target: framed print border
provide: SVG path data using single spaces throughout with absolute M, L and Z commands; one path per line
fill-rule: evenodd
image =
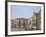
M 19 36 L 30 35 L 36 35 L 45 34 L 45 3 L 43 2 L 33 2 L 21 1 L 5 1 L 5 36 Z M 8 7 L 8 2 L 17 2 L 26 3 L 30 3 L 39 4 L 43 4 L 44 8 L 44 29 L 43 33 L 39 33 L 29 34 L 20 34 L 14 35 L 16 34 L 12 35 L 8 35 L 8 9 L 7 5 Z

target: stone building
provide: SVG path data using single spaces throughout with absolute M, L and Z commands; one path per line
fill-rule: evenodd
M 15 27 L 15 24 L 13 19 L 11 19 L 11 26 L 12 28 Z
M 29 26 L 31 26 L 31 20 L 29 19 L 21 18 L 18 18 L 14 19 L 14 20 L 11 25 L 13 26 L 11 27 L 20 28 L 29 29 Z
M 41 9 L 37 14 L 36 11 L 33 15 L 32 20 L 32 26 L 33 24 L 32 29 L 35 30 L 40 30 L 41 28 L 40 29 L 41 23 Z
M 37 25 L 37 29 L 39 29 L 40 31 L 41 27 L 40 29 L 41 25 L 41 10 L 40 10 L 37 15 L 36 17 L 38 18 L 36 19 L 37 21 L 36 20 Z
M 36 13 L 34 13 L 32 19 L 32 29 L 35 30 L 36 28 Z

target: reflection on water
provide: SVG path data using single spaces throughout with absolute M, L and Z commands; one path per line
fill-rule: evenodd
M 11 31 L 25 31 L 29 29 L 19 28 L 11 28 Z
M 22 28 L 18 29 L 20 28 L 11 28 L 11 31 L 26 31 Z

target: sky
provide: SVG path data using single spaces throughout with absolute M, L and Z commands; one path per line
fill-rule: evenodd
M 39 11 L 41 7 L 39 6 L 25 6 L 15 5 L 11 5 L 10 9 L 11 7 L 11 17 L 12 19 L 17 18 L 28 18 L 32 17 L 34 12 L 38 12 Z

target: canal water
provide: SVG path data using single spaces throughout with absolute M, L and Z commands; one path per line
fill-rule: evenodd
M 11 31 L 25 31 L 25 29 L 21 28 L 11 28 Z

